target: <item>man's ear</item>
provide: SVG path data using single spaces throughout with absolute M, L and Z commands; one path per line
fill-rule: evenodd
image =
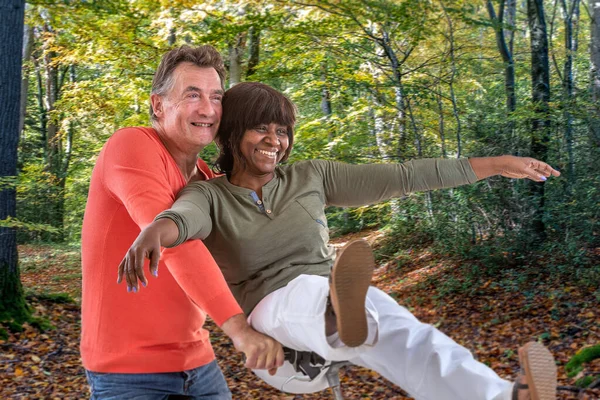
M 163 100 L 161 96 L 157 94 L 151 94 L 150 100 L 152 108 L 154 113 L 158 118 L 162 117 L 163 113 Z

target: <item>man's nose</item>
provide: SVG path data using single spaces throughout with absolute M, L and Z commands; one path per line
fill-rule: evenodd
M 216 113 L 215 108 L 215 106 L 209 97 L 201 96 L 198 102 L 197 106 L 197 110 L 200 115 L 208 117 L 212 117 Z

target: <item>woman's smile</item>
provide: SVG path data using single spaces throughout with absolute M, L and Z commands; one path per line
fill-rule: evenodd
M 264 150 L 260 150 L 260 148 L 257 152 L 271 158 L 276 158 L 278 153 L 277 151 L 273 151 L 271 152 Z

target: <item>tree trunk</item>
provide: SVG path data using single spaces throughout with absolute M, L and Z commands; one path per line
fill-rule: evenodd
M 19 111 L 21 88 L 21 77 L 25 2 L 17 0 L 6 0 L 0 6 L 0 161 L 0 178 L 17 176 L 17 150 L 19 135 Z M 5 225 L 0 225 L 0 321 L 6 321 L 19 324 L 25 321 L 29 316 L 28 308 L 25 303 L 19 276 L 16 230 Z M 14 187 L 0 186 L 0 220 L 16 217 L 16 192 Z M 5 332 L 0 332 L 0 336 L 5 336 Z
M 440 2 L 444 12 L 448 25 L 448 36 L 449 50 L 451 65 L 451 72 L 449 82 L 450 96 L 452 104 L 454 117 L 456 121 L 457 154 L 456 157 L 460 158 L 462 154 L 462 132 L 461 123 L 454 88 L 454 82 L 457 70 L 456 69 L 456 64 L 454 44 L 454 32 L 452 20 L 449 15 L 443 2 Z
M 50 116 L 47 126 L 46 159 L 46 166 L 48 171 L 55 175 L 58 175 L 61 162 L 60 157 L 61 139 L 59 135 L 58 125 L 56 119 L 51 116 L 55 108 L 55 104 L 58 99 L 58 69 L 54 62 L 56 56 L 55 52 L 47 48 L 44 48 L 44 55 L 45 81 L 45 88 L 44 104 L 46 113 Z M 44 31 L 46 35 L 54 34 L 52 28 L 46 23 L 44 26 Z M 46 41 L 44 47 L 47 47 Z
M 579 0 L 572 0 L 569 8 L 565 0 L 561 0 L 561 5 L 563 9 L 565 32 L 565 58 L 563 74 L 564 103 L 565 107 L 564 115 L 565 121 L 565 137 L 567 149 L 568 160 L 567 179 L 567 187 L 571 188 L 575 182 L 575 170 L 573 148 L 573 118 L 570 110 L 573 100 L 574 79 L 573 74 L 573 55 L 577 48 L 577 36 L 573 34 L 578 20 L 579 12 Z
M 415 137 L 415 146 L 417 149 L 417 156 L 419 159 L 423 157 L 422 147 L 422 134 L 418 128 L 411 104 L 410 99 L 407 99 L 405 103 L 414 133 Z M 433 202 L 432 195 L 432 191 L 427 191 L 425 194 L 425 204 L 427 212 L 427 215 L 430 220 L 433 220 L 434 216 Z
M 386 123 L 382 115 L 383 103 L 382 96 L 378 91 L 377 87 L 371 89 L 371 98 L 373 106 L 370 110 L 369 114 L 373 120 L 373 128 L 371 132 L 375 139 L 378 151 L 381 158 L 387 161 L 391 159 L 393 150 L 391 148 L 391 144 L 389 132 L 389 128 Z M 371 73 L 375 82 L 379 81 L 381 74 L 381 70 L 375 65 L 368 63 L 370 73 Z
M 371 115 L 373 119 L 373 128 L 372 132 L 375 139 L 380 156 L 384 160 L 388 161 L 392 158 L 391 151 L 391 147 L 389 141 L 389 136 L 387 132 L 387 127 L 383 117 L 380 113 L 381 105 L 376 93 L 372 96 L 374 108 L 371 111 Z
M 590 59 L 591 63 L 590 72 L 592 106 L 590 128 L 590 134 L 592 141 L 596 148 L 600 148 L 600 3 L 596 0 L 589 0 L 589 6 L 591 23 L 590 46 Z
M 22 75 L 21 86 L 20 112 L 19 123 L 19 133 L 21 134 L 23 131 L 27 105 L 27 99 L 29 83 L 29 71 L 25 70 Z M 25 25 L 24 29 L 23 50 L 22 56 L 24 65 L 30 60 L 32 54 L 33 44 L 33 29 L 31 26 Z
M 169 28 L 169 32 L 167 38 L 167 42 L 169 46 L 169 47 L 173 47 L 175 45 L 177 37 L 176 33 L 176 29 L 174 25 L 173 25 Z
M 48 114 L 46 132 L 46 170 L 53 175 L 55 183 L 52 188 L 55 196 L 48 201 L 48 209 L 51 213 L 50 217 L 48 221 L 43 221 L 59 229 L 59 233 L 51 235 L 50 240 L 63 241 L 64 209 L 64 191 L 61 184 L 62 175 L 66 173 L 63 170 L 64 163 L 63 144 L 63 138 L 59 129 L 59 120 L 58 116 L 55 112 L 56 106 L 67 69 L 66 69 L 59 75 L 59 67 L 56 63 L 57 53 L 47 47 L 49 42 L 45 40 L 43 62 L 45 75 L 44 90 L 43 100 L 46 116 Z M 50 19 L 46 12 L 42 14 L 46 21 L 43 27 L 44 35 L 56 35 L 50 23 Z
M 536 115 L 532 122 L 531 156 L 542 161 L 546 161 L 548 149 L 550 122 L 548 113 L 550 96 L 549 73 L 549 64 L 547 30 L 544 13 L 543 0 L 528 0 L 528 19 L 530 31 L 532 63 L 531 67 L 532 81 L 532 99 Z M 546 237 L 545 226 L 543 219 L 545 200 L 545 188 L 543 184 L 532 182 L 530 186 L 530 191 L 533 198 L 531 204 L 533 208 L 533 214 L 531 220 L 531 225 L 534 242 L 544 241 Z
M 326 61 L 321 62 L 321 80 L 322 84 L 320 108 L 325 118 L 328 132 L 328 138 L 329 142 L 333 141 L 335 137 L 335 130 L 333 125 L 331 122 L 332 108 L 330 91 L 328 83 L 328 73 Z
M 43 146 L 46 146 L 47 136 L 47 115 L 46 110 L 44 104 L 44 91 L 43 87 L 42 76 L 39 64 L 36 62 L 36 74 L 37 92 L 36 96 L 38 107 L 39 118 L 40 124 L 39 129 L 40 139 Z
M 321 80 L 323 84 L 321 95 L 321 110 L 324 116 L 330 117 L 332 113 L 332 109 L 330 92 L 329 87 L 327 83 L 328 81 L 327 70 L 327 66 L 323 63 L 321 67 L 322 72 L 321 76 Z
M 244 50 L 245 44 L 245 34 L 239 34 L 236 38 L 234 43 L 229 45 L 229 86 L 230 88 L 241 81 L 242 75 L 242 55 Z
M 402 75 L 400 70 L 401 64 L 393 48 L 388 32 L 384 29 L 382 29 L 382 36 L 379 43 L 390 63 L 395 89 L 395 100 L 397 112 L 398 127 L 397 128 L 398 141 L 396 147 L 396 153 L 399 161 L 404 159 L 405 146 L 406 140 L 405 117 L 404 91 L 402 81 Z
M 507 4 L 508 8 L 505 10 L 505 0 L 501 0 L 500 8 L 497 16 L 491 0 L 487 0 L 487 7 L 490 18 L 495 25 L 497 46 L 501 56 L 505 64 L 505 82 L 506 102 L 507 110 L 509 114 L 515 111 L 516 107 L 515 80 L 515 73 L 512 46 L 513 47 L 514 30 L 504 30 L 504 16 L 508 16 L 506 24 L 514 24 L 514 15 L 516 11 L 516 4 L 515 0 L 509 0 Z M 512 127 L 509 128 L 512 132 Z
M 260 59 L 260 30 L 254 26 L 249 29 L 248 36 L 248 60 L 246 74 L 247 79 L 252 76 L 256 72 L 256 68 L 259 63 Z
M 445 130 L 444 113 L 442 97 L 442 90 L 438 80 L 437 88 L 438 86 L 438 90 L 435 95 L 438 108 L 438 131 L 440 139 L 441 147 L 441 154 L 442 158 L 447 158 L 446 142 L 445 137 Z
M 414 132 L 415 138 L 415 146 L 417 150 L 417 154 L 418 158 L 423 158 L 422 143 L 422 134 L 417 124 L 412 108 L 411 104 L 410 99 L 407 99 L 406 104 L 407 111 L 408 111 L 412 127 Z

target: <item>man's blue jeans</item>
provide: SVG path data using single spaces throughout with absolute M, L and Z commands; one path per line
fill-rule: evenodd
M 185 399 L 196 400 L 231 400 L 231 394 L 223 375 L 216 362 L 216 360 L 206 365 L 194 369 L 181 372 L 165 373 L 132 374 L 114 373 L 101 373 L 86 371 L 86 375 L 91 389 L 91 400 L 123 400 L 127 399 L 150 400 Z

